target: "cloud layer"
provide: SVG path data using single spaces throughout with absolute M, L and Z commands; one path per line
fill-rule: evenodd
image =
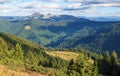
M 29 15 L 35 12 L 46 13 L 51 13 L 62 14 L 66 14 L 79 15 L 77 16 L 81 15 L 92 16 L 107 15 L 111 15 L 111 12 L 113 16 L 113 12 L 114 14 L 115 12 L 114 16 L 115 15 L 119 16 L 118 12 L 120 12 L 120 1 L 118 0 L 0 0 L 0 11 L 1 9 L 0 15 Z
M 0 0 L 0 4 L 8 2 L 10 2 L 10 0 Z

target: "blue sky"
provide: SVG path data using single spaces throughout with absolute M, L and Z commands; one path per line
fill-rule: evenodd
M 78 16 L 120 16 L 120 0 L 0 0 L 0 16 L 25 16 L 30 15 L 35 12 L 38 12 L 42 14 L 46 14 L 50 13 L 55 14 L 66 14 Z

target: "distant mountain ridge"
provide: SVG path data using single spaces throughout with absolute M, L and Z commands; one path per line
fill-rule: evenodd
M 3 16 L 5 17 L 1 16 L 0 19 L 10 21 L 23 21 L 32 19 L 36 19 L 47 20 L 53 20 L 57 21 L 64 20 L 75 20 L 83 22 L 90 21 L 90 20 L 83 18 L 76 17 L 71 15 L 62 15 L 52 14 L 48 14 L 44 15 L 36 12 L 31 15 L 29 16 Z
M 66 14 L 61 15 L 55 14 L 48 13 L 50 14 L 43 14 L 36 12 L 34 13 L 29 16 L 0 16 L 0 19 L 10 21 L 23 21 L 31 19 L 35 19 L 50 20 L 57 20 L 55 21 L 64 20 L 75 20 L 83 22 L 90 21 L 120 21 L 120 16 L 106 16 L 94 17 L 80 16 L 64 15 Z
M 113 16 L 110 16 L 106 17 L 84 17 L 82 18 L 86 18 L 93 21 L 120 21 L 120 16 L 115 16 L 117 17 Z
M 16 36 L 27 39 L 36 43 L 43 46 L 57 48 L 63 48 L 78 47 L 78 46 L 89 50 L 96 51 L 113 50 L 120 50 L 119 46 L 120 44 L 116 42 L 119 42 L 119 36 L 120 30 L 119 32 L 120 26 L 119 28 L 120 22 L 120 21 L 92 21 L 88 19 L 84 18 L 79 18 L 74 16 L 68 15 L 56 15 L 52 14 L 44 15 L 37 13 L 32 14 L 34 15 L 23 17 L 0 17 L 0 32 L 4 32 L 16 35 Z M 109 47 L 112 45 L 107 46 L 109 43 L 110 45 L 111 39 L 114 46 L 115 47 Z

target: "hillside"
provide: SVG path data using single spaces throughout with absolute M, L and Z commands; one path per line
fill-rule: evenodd
M 100 53 L 104 52 L 106 50 L 113 51 L 111 50 L 116 50 L 118 53 L 120 49 L 119 46 L 120 48 L 120 24 L 118 23 L 113 24 L 115 23 L 112 24 L 108 24 L 97 26 L 92 26 L 94 27 L 87 26 L 88 24 L 86 26 L 84 25 L 82 28 L 80 25 L 81 29 L 80 30 L 76 30 L 76 32 L 69 34 L 71 35 L 66 36 L 63 38 L 61 38 L 55 42 L 52 43 L 47 46 L 62 48 L 80 47 L 84 48 L 85 49 Z M 80 24 L 79 22 L 78 24 Z M 82 23 L 84 24 L 86 23 Z M 99 24 L 101 24 L 100 22 Z
M 23 69 L 16 68 L 18 69 L 16 70 L 10 69 L 9 67 L 4 65 L 0 65 L 0 76 L 46 76 L 48 75 L 43 75 L 37 72 L 27 70 Z
M 42 47 L 41 47 L 36 44 L 24 39 L 19 38 L 15 36 L 8 34 L 0 33 L 0 68 L 5 68 L 0 71 L 0 73 L 3 75 L 7 75 L 8 73 L 13 74 L 18 76 L 21 75 L 26 75 L 31 76 L 29 75 L 36 76 L 36 75 L 38 76 L 41 74 L 51 76 L 109 76 L 118 76 L 120 72 L 120 64 L 118 61 L 117 53 L 114 51 L 110 54 L 107 50 L 103 55 L 99 55 L 86 50 L 80 48 L 62 49 L 63 50 L 57 49 L 49 49 Z M 20 71 L 21 67 L 23 70 L 25 69 L 26 71 Z M 10 69 L 6 67 L 7 66 L 10 66 Z M 18 69 L 18 70 L 16 69 L 17 67 Z M 47 50 L 47 54 L 46 52 Z M 3 66 L 4 64 L 5 66 Z M 71 52 L 72 51 L 74 52 Z M 107 70 L 104 70 L 105 69 Z
M 0 34 L 0 64 L 11 66 L 23 68 L 30 70 L 35 71 L 42 73 L 45 73 L 47 71 L 52 70 L 52 68 L 59 68 L 58 71 L 55 72 L 58 72 L 60 68 L 61 71 L 62 67 L 63 67 L 68 64 L 68 61 L 66 61 L 60 58 L 54 57 L 51 56 L 45 53 L 45 50 L 48 50 L 43 47 L 38 46 L 35 44 L 29 41 L 16 37 L 12 35 L 1 33 Z M 58 63 L 61 62 L 61 66 L 58 66 Z M 56 60 L 58 61 L 56 64 Z M 50 74 L 52 73 L 51 71 Z

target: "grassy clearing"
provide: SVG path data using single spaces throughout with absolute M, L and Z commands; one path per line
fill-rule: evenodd
M 71 60 L 69 59 L 77 60 L 77 58 L 79 55 L 83 57 L 84 57 L 84 55 L 80 53 L 72 52 L 59 51 L 46 51 L 47 54 L 57 57 L 59 57 L 66 60 Z M 91 64 L 94 64 L 94 60 L 90 59 L 87 59 L 87 62 Z
M 68 60 L 72 59 L 76 60 L 78 55 L 79 55 L 79 53 L 71 52 L 59 51 L 46 51 L 46 53 L 50 55 L 59 57 L 63 59 Z

